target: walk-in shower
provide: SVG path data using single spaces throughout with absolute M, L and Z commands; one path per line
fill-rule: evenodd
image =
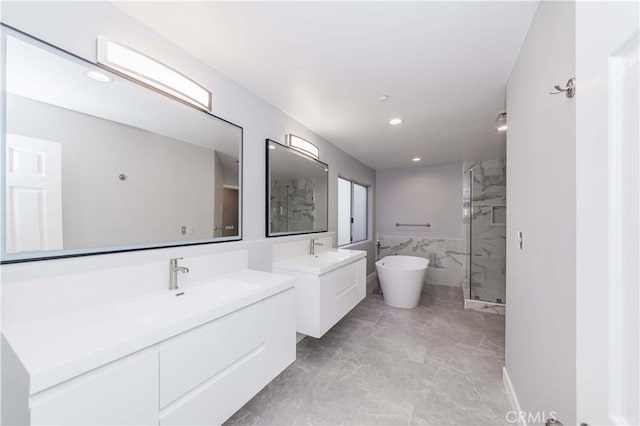
M 503 159 L 465 163 L 463 184 L 465 242 L 467 255 L 466 276 L 464 292 L 465 296 L 465 307 L 474 308 L 495 308 L 497 312 L 506 302 L 506 172 Z

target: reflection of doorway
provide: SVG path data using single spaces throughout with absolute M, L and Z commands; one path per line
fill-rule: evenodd
M 225 187 L 223 193 L 223 207 L 222 220 L 223 224 L 222 235 L 223 237 L 232 236 L 238 236 L 238 209 L 239 201 L 237 188 L 231 188 Z
M 7 169 L 6 182 L 7 205 L 6 226 L 7 233 L 6 248 L 8 253 L 44 250 L 58 250 L 63 248 L 62 203 L 61 143 L 7 133 L 6 138 L 6 165 Z

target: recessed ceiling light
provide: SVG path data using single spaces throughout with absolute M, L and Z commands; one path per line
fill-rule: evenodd
M 402 124 L 404 120 L 401 118 L 393 118 L 388 121 L 388 124 L 392 126 L 396 126 Z
M 413 156 L 412 160 L 413 162 L 417 162 L 421 161 L 421 157 L 417 156 Z
M 502 132 L 506 131 L 508 127 L 505 123 L 504 125 L 500 125 L 496 130 Z
M 276 146 L 271 144 L 269 145 L 269 149 L 274 150 L 276 149 Z
M 385 101 L 389 99 L 389 96 L 387 95 L 381 95 L 380 97 L 379 95 L 379 100 L 381 101 Z
M 87 77 L 99 82 L 109 82 L 110 78 L 106 75 L 100 72 L 91 70 L 86 73 Z

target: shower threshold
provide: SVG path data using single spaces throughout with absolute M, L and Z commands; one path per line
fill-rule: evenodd
M 483 312 L 487 312 L 501 315 L 505 315 L 506 304 L 470 299 L 464 299 L 464 308 Z

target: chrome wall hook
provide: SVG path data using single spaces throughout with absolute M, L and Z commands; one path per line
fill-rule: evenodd
M 575 78 L 572 78 L 567 81 L 566 86 L 565 88 L 561 88 L 559 85 L 555 85 L 554 88 L 557 92 L 548 92 L 551 94 L 559 94 L 564 92 L 567 98 L 573 98 L 575 95 Z

